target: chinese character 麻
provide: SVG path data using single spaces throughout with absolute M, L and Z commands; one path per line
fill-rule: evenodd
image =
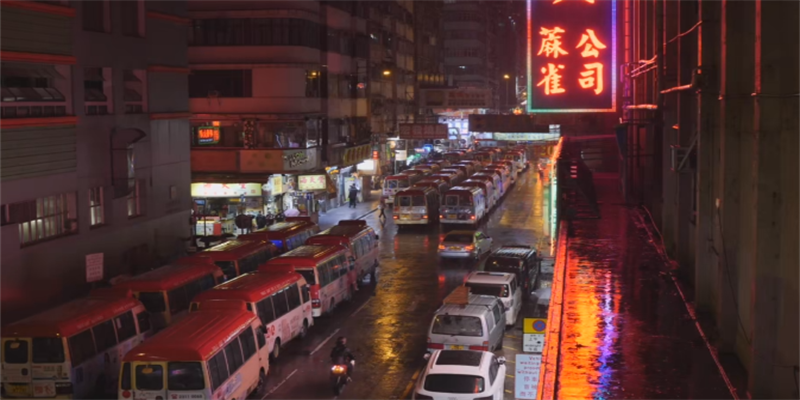
M 603 83 L 603 64 L 596 61 L 595 63 L 585 64 L 583 68 L 587 69 L 579 74 L 583 77 L 579 79 L 580 86 L 585 89 L 593 88 L 596 95 L 602 93 L 604 88 Z
M 606 45 L 599 41 L 595 33 L 592 29 L 587 29 L 586 33 L 582 34 L 581 40 L 580 41 L 576 48 L 585 47 L 581 53 L 582 57 L 593 57 L 597 58 L 599 55 L 598 49 L 606 49 Z
M 565 89 L 561 85 L 561 77 L 559 70 L 564 70 L 564 65 L 559 65 L 548 63 L 548 68 L 542 67 L 541 71 L 545 76 L 537 85 L 537 87 L 544 85 L 545 94 L 547 95 L 564 93 Z
M 565 32 L 561 27 L 554 27 L 553 29 L 549 29 L 542 27 L 539 34 L 544 37 L 539 51 L 537 55 L 545 54 L 545 57 L 549 57 L 558 58 L 559 55 L 564 55 L 569 54 L 561 46 L 561 34 Z

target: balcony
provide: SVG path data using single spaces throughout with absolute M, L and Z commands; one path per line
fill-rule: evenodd
M 321 102 L 320 98 L 299 97 L 243 97 L 239 98 L 190 98 L 190 110 L 196 114 L 215 114 L 219 113 L 234 114 L 312 114 L 321 112 Z
M 279 173 L 299 173 L 313 171 L 320 168 L 320 148 L 300 149 L 248 149 L 220 147 L 216 148 L 196 148 L 191 149 L 191 165 L 192 173 L 264 174 Z

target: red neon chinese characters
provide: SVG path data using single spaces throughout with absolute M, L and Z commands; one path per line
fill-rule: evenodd
M 582 88 L 587 89 L 594 87 L 594 92 L 597 96 L 602 93 L 604 89 L 603 82 L 603 64 L 598 62 L 587 64 L 583 65 L 586 70 L 580 73 L 581 77 L 578 80 Z
M 581 52 L 581 56 L 585 58 L 588 57 L 593 57 L 597 58 L 599 55 L 598 49 L 606 49 L 606 45 L 599 41 L 593 29 L 587 29 L 585 34 L 584 32 L 579 43 L 576 48 L 584 47 L 583 51 Z
M 557 4 L 562 2 L 564 0 L 554 0 L 552 4 Z M 595 0 L 584 0 L 588 3 L 593 4 L 595 3 Z
M 549 29 L 542 27 L 540 31 L 540 35 L 545 37 L 542 41 L 540 51 L 536 54 L 541 56 L 544 52 L 546 57 L 558 58 L 559 55 L 564 55 L 569 54 L 561 46 L 561 34 L 566 33 L 561 27 L 554 27 L 553 29 Z
M 561 79 L 562 77 L 558 71 L 565 69 L 564 65 L 557 65 L 549 62 L 547 68 L 543 67 L 541 71 L 545 76 L 537 85 L 537 87 L 544 85 L 544 90 L 546 95 L 565 93 L 566 90 L 561 85 Z

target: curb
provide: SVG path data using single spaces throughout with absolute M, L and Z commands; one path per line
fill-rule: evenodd
M 356 218 L 357 219 L 362 219 L 371 214 L 377 211 L 378 209 L 379 208 L 375 208 L 370 211 Z
M 540 378 L 537 393 L 536 400 L 550 400 L 555 399 L 558 384 L 557 379 L 559 369 L 563 306 L 563 300 L 566 278 L 567 250 L 569 238 L 567 222 L 561 221 L 558 230 L 558 246 L 556 251 L 550 302 L 547 318 L 548 329 L 545 338 L 545 346 L 542 356 Z

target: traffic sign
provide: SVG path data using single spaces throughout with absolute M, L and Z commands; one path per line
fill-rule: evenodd
M 545 318 L 524 318 L 523 325 L 523 333 L 536 334 L 540 333 L 544 333 L 547 325 L 546 321 L 548 320 Z

